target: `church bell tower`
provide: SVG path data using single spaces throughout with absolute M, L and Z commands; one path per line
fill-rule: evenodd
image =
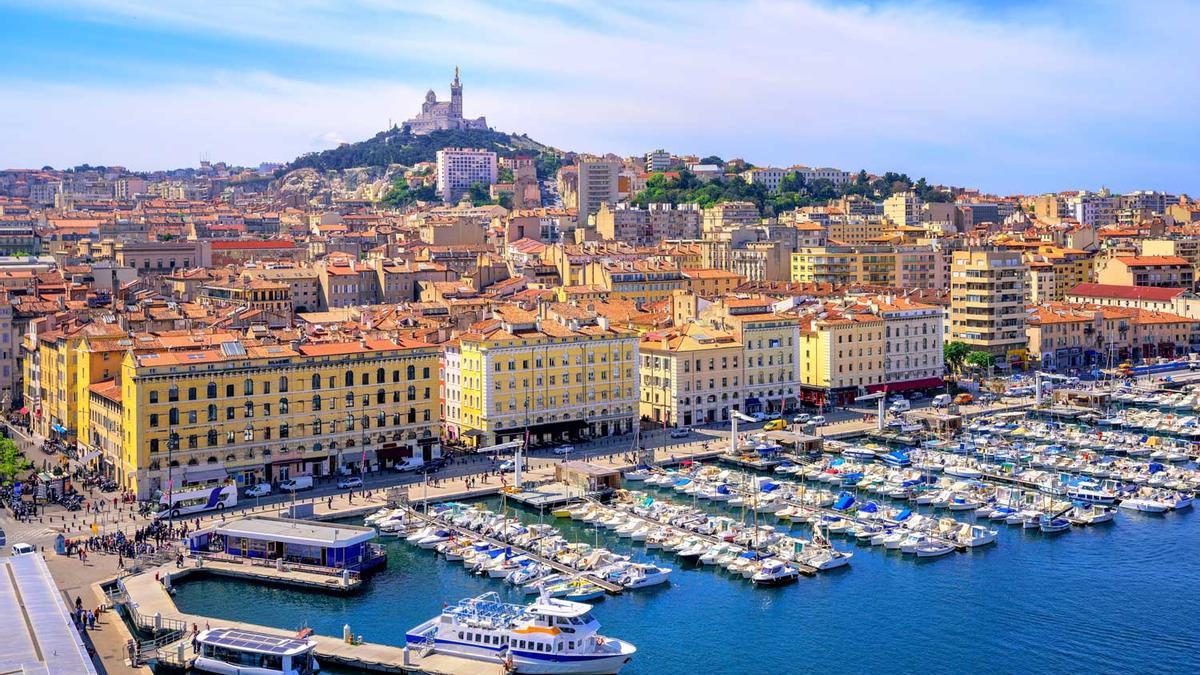
M 449 108 L 450 118 L 458 120 L 462 120 L 462 87 L 459 78 L 459 69 L 456 65 L 454 79 L 451 85 L 451 96 Z

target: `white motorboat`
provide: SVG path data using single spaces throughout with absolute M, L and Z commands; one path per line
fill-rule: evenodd
M 852 552 L 839 551 L 830 547 L 822 547 L 803 553 L 798 561 L 822 571 L 830 570 L 847 565 L 853 556 Z
M 980 525 L 969 525 L 965 524 L 958 532 L 956 536 L 957 541 L 966 546 L 974 548 L 984 546 L 995 542 L 998 535 L 998 531 L 984 527 Z
M 926 538 L 917 545 L 915 553 L 918 558 L 923 558 L 938 557 L 950 553 L 954 551 L 954 547 L 948 543 L 942 542 L 932 539 Z
M 650 587 L 668 582 L 672 569 L 648 564 L 634 564 L 618 577 L 616 582 L 625 588 L 630 590 Z
M 533 604 L 525 606 L 502 603 L 494 592 L 444 607 L 441 614 L 406 632 L 406 642 L 411 648 L 451 654 L 492 664 L 499 662 L 511 672 L 552 675 L 610 675 L 618 673 L 634 656 L 636 649 L 631 643 L 597 634 L 599 624 L 590 614 L 591 606 L 583 603 L 551 598 L 543 592 Z
M 1064 516 L 1072 523 L 1078 525 L 1093 525 L 1113 521 L 1116 512 L 1114 508 L 1100 505 L 1076 506 Z
M 1156 499 L 1139 497 L 1129 497 L 1121 499 L 1118 505 L 1120 508 L 1137 511 L 1152 513 L 1161 513 L 1171 509 L 1166 503 Z
M 777 559 L 769 559 L 762 562 L 754 571 L 750 578 L 756 586 L 779 586 L 796 581 L 799 576 L 799 570 L 785 561 Z

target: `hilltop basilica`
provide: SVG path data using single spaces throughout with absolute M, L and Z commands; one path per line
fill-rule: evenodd
M 488 129 L 485 117 L 480 117 L 473 119 L 464 119 L 462 113 L 462 88 L 459 78 L 459 71 L 456 66 L 454 79 L 451 85 L 451 101 L 438 101 L 432 89 L 428 91 L 420 113 L 414 117 L 404 122 L 403 126 L 407 126 L 414 135 L 423 135 L 437 130 L 460 129 Z

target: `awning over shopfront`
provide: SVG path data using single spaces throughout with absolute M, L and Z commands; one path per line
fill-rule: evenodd
M 882 391 L 893 392 L 900 392 L 944 386 L 944 380 L 939 377 L 931 377 L 903 382 L 873 385 L 869 385 L 867 388 L 868 393 L 874 393 Z
M 384 447 L 378 448 L 375 452 L 378 461 L 395 461 L 407 459 L 413 457 L 412 449 L 406 445 L 404 446 Z
M 51 429 L 56 432 L 61 433 L 66 433 L 67 429 L 59 423 L 55 423 L 51 425 Z

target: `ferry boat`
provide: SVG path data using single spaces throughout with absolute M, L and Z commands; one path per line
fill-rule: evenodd
M 591 605 L 551 598 L 543 592 L 533 604 L 525 606 L 501 603 L 496 593 L 490 592 L 444 608 L 441 614 L 409 630 L 405 635 L 408 646 L 503 665 L 512 672 L 526 674 L 612 675 L 618 673 L 633 657 L 637 649 L 628 642 L 598 635 L 599 623 L 590 615 Z
M 193 668 L 198 671 L 223 675 L 312 675 L 320 671 L 319 665 L 312 653 L 318 643 L 305 631 L 295 638 L 289 638 L 237 628 L 216 628 L 202 631 L 197 636 L 199 648 Z

